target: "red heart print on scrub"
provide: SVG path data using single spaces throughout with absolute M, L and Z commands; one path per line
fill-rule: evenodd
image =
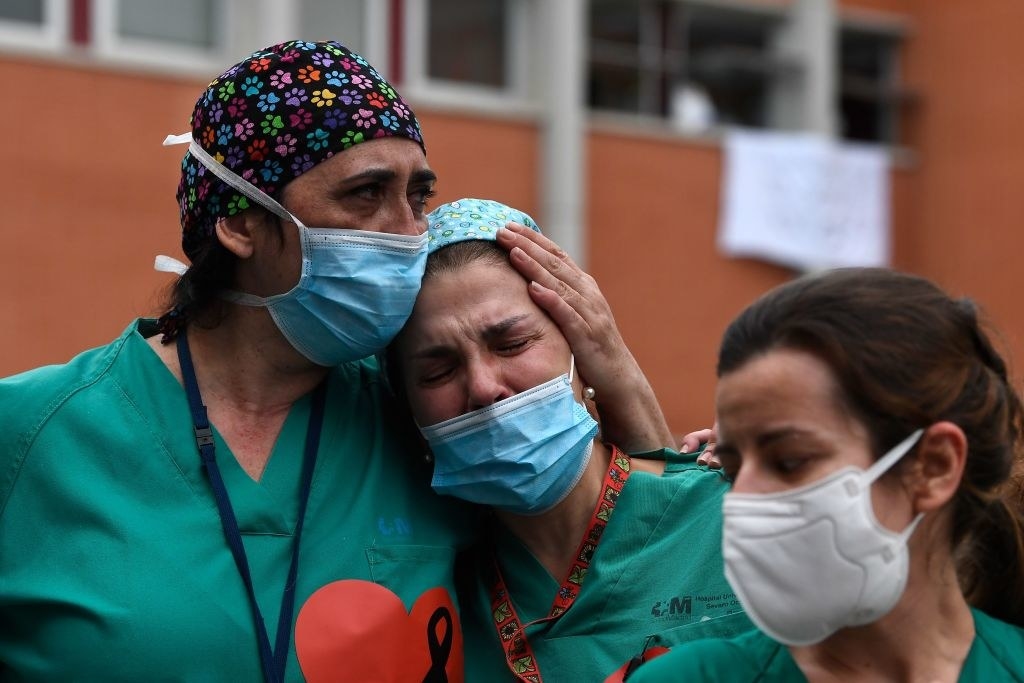
M 453 602 L 445 587 L 435 587 L 421 594 L 409 613 L 399 597 L 383 586 L 363 580 L 344 580 L 330 583 L 315 591 L 300 609 L 295 628 L 296 654 L 303 674 L 309 683 L 332 683 L 346 681 L 385 683 L 463 683 L 463 646 L 461 628 Z

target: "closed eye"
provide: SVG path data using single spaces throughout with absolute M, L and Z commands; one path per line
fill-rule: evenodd
M 437 357 L 425 359 L 413 366 L 414 376 L 417 384 L 421 386 L 435 386 L 449 380 L 453 375 L 458 365 L 456 361 L 449 357 Z
M 513 355 L 525 349 L 525 348 L 532 339 L 518 339 L 510 341 L 504 342 L 496 346 L 496 350 L 500 353 L 507 355 Z

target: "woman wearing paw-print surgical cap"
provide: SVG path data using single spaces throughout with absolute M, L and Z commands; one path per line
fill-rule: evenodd
M 113 343 L 81 354 L 66 365 L 42 368 L 0 382 L 0 680 L 462 681 L 462 631 L 451 588 L 454 554 L 475 528 L 472 510 L 432 493 L 408 425 L 399 420 L 372 359 L 400 329 L 413 308 L 426 258 L 426 204 L 435 184 L 416 117 L 392 86 L 364 59 L 335 42 L 290 41 L 257 51 L 214 79 L 196 103 L 189 131 L 166 142 L 187 144 L 178 192 L 186 266 L 164 256 L 157 266 L 180 274 L 161 317 L 134 321 Z M 638 441 L 661 437 L 659 425 L 619 420 Z M 623 389 L 648 397 L 651 389 L 633 364 Z

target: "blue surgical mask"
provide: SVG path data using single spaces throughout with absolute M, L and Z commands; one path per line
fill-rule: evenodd
M 283 335 L 298 352 L 313 362 L 327 367 L 373 355 L 382 350 L 393 340 L 411 314 L 425 269 L 427 254 L 427 235 L 410 236 L 359 230 L 312 228 L 303 224 L 275 200 L 216 161 L 188 136 L 191 153 L 224 182 L 283 219 L 298 226 L 302 255 L 301 277 L 289 292 L 268 297 L 236 292 L 225 292 L 225 298 L 239 304 L 266 308 Z
M 297 351 L 318 365 L 331 366 L 372 355 L 384 349 L 399 332 L 411 314 L 420 285 L 426 262 L 426 235 L 412 236 L 353 230 L 307 228 L 292 217 L 299 229 L 303 255 L 302 273 L 298 282 L 289 292 L 265 298 L 229 291 L 224 297 L 239 304 L 266 307 L 281 332 Z
M 439 493 L 523 515 L 537 515 L 550 510 L 565 498 L 578 483 L 590 458 L 598 424 L 576 399 L 572 387 L 572 361 L 570 371 L 538 386 L 478 410 L 420 429 L 434 455 L 433 489 Z

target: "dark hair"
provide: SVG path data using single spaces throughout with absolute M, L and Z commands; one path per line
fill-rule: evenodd
M 717 372 L 719 377 L 738 369 L 751 359 L 778 347 L 804 351 L 819 357 L 835 374 L 845 403 L 869 429 L 876 458 L 915 430 L 939 421 L 952 421 L 964 431 L 969 446 L 962 482 L 953 502 L 952 538 L 960 584 L 969 602 L 986 613 L 1018 625 L 1024 625 L 1024 482 L 1021 456 L 1024 415 L 1020 398 L 1009 383 L 1006 365 L 979 322 L 977 307 L 968 299 L 953 299 L 927 279 L 889 270 L 850 268 L 806 276 L 771 291 L 742 312 L 727 328 L 720 348 Z
M 233 286 L 238 262 L 238 258 L 215 237 L 204 242 L 196 248 L 189 269 L 169 287 L 163 308 L 166 312 L 158 319 L 158 330 L 162 335 L 161 341 L 166 344 L 174 340 L 180 331 L 191 323 L 204 327 L 214 327 L 222 321 L 226 314 L 226 303 L 220 294 Z M 261 207 L 254 207 L 247 210 L 264 214 L 264 222 L 271 229 L 276 230 L 279 241 L 283 245 L 283 238 L 281 220 Z
M 428 258 L 424 278 L 424 282 L 442 273 L 454 272 L 474 262 L 481 261 L 495 265 L 503 264 L 508 266 L 508 253 L 493 240 L 466 240 L 445 246 L 431 253 Z

